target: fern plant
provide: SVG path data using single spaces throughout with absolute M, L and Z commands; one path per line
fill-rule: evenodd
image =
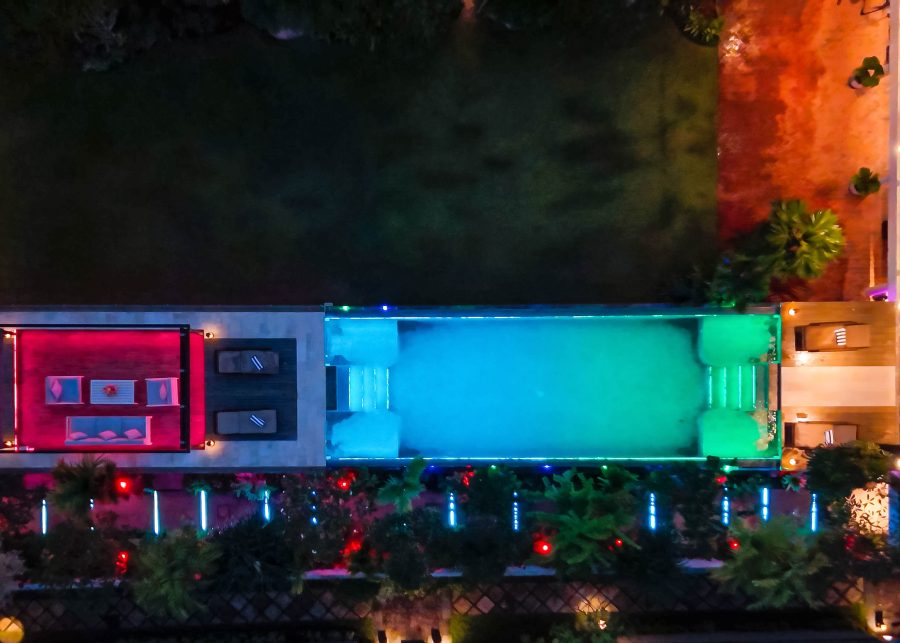
M 818 607 L 822 605 L 825 592 L 828 586 L 828 573 L 829 561 L 825 554 L 811 543 L 809 536 L 801 530 L 795 521 L 786 516 L 777 516 L 753 529 L 744 524 L 738 524 L 733 533 L 734 538 L 731 555 L 725 561 L 722 567 L 711 572 L 714 577 L 727 592 L 746 594 L 752 601 L 750 609 L 779 609 L 792 606 Z
M 51 473 L 54 483 L 54 487 L 50 494 L 50 502 L 58 509 L 77 519 L 89 519 L 90 505 L 92 499 L 97 503 L 114 503 L 118 501 L 115 485 L 116 464 L 102 457 L 85 456 L 81 461 L 73 464 L 60 459 Z
M 197 598 L 197 593 L 206 587 L 220 557 L 220 549 L 211 542 L 202 539 L 190 528 L 183 529 L 158 539 L 144 541 L 139 549 L 136 566 L 138 579 L 133 586 L 136 603 L 148 613 L 157 616 L 186 620 L 192 612 L 204 610 L 204 606 Z
M 427 465 L 424 459 L 417 457 L 411 461 L 401 476 L 391 476 L 377 493 L 377 502 L 382 505 L 393 505 L 398 513 L 407 513 L 412 510 L 412 503 L 424 490 L 424 486 L 421 481 L 421 477 Z
M 531 516 L 547 535 L 552 545 L 550 560 L 562 574 L 588 573 L 611 569 L 615 562 L 616 551 L 623 547 L 638 547 L 629 534 L 636 521 L 637 502 L 632 492 L 637 478 L 620 467 L 605 467 L 600 475 L 588 476 L 573 469 L 544 479 L 544 491 L 538 502 L 552 504 L 553 511 L 533 511 Z

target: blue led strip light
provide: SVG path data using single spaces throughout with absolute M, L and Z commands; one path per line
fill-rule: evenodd
M 448 493 L 447 506 L 448 504 L 448 526 L 454 529 L 457 525 L 457 512 L 455 495 L 452 491 Z
M 208 525 L 207 502 L 207 494 L 206 490 L 201 490 L 199 494 L 200 529 L 202 531 L 207 531 Z

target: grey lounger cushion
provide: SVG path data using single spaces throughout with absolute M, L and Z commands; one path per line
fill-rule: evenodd
M 254 374 L 277 374 L 279 370 L 279 357 L 277 352 L 265 350 L 242 350 L 240 351 L 221 351 L 217 353 L 217 369 L 219 373 Z
M 220 412 L 216 413 L 216 433 L 221 435 L 244 434 L 271 434 L 277 432 L 277 420 L 275 410 L 257 410 L 255 411 L 240 411 Z

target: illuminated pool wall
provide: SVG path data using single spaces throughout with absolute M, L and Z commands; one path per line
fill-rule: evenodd
M 686 309 L 577 307 L 562 309 L 435 309 L 425 310 L 363 309 L 331 309 L 325 320 L 328 405 L 326 458 L 332 462 L 395 462 L 420 455 L 431 460 L 452 462 L 641 461 L 701 460 L 711 455 L 763 466 L 776 466 L 780 452 L 780 425 L 775 391 L 780 353 L 780 318 L 772 308 L 745 313 Z

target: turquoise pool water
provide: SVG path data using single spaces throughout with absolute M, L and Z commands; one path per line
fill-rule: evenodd
M 777 319 L 770 315 L 729 315 L 720 317 L 616 316 L 493 318 L 489 316 L 432 318 L 331 318 L 326 321 L 326 360 L 332 367 L 332 410 L 328 413 L 329 457 L 333 459 L 395 459 L 420 455 L 432 459 L 457 460 L 693 458 L 709 455 L 748 458 L 773 456 L 764 439 L 767 429 L 767 355 Z

